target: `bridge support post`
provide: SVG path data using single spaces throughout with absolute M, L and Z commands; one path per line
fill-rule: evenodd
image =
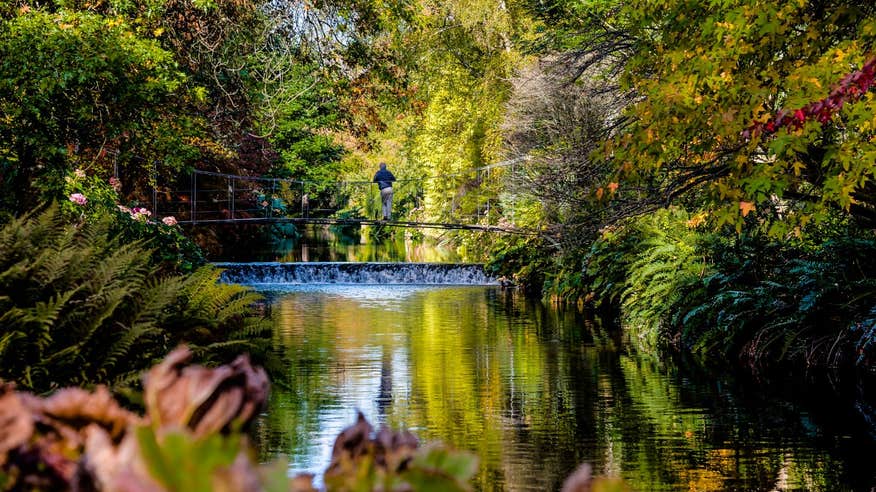
M 511 179 L 512 187 L 511 212 L 510 216 L 512 225 L 515 221 L 516 197 L 516 191 L 513 189 L 517 186 L 513 183 L 517 183 L 516 174 L 516 160 L 511 165 Z
M 191 203 L 191 223 L 195 224 L 197 220 L 196 218 L 197 208 L 196 204 L 197 200 L 197 173 L 193 171 L 192 176 L 192 180 Z
M 158 213 L 157 189 L 158 185 L 157 181 L 158 177 L 157 172 L 157 167 L 155 163 L 153 163 L 152 170 L 152 211 L 157 219 Z M 118 174 L 117 153 L 114 158 L 114 169 L 113 174 L 116 179 L 118 179 Z
M 230 188 L 230 216 L 233 221 L 235 217 L 235 181 L 233 177 L 229 177 L 230 183 L 229 190 Z
M 309 218 L 309 198 L 306 193 L 305 182 L 303 179 L 301 182 L 301 214 L 303 218 Z
M 272 208 L 274 197 L 275 192 L 276 180 L 272 178 L 271 183 L 271 190 L 269 195 L 266 199 L 267 204 L 266 211 L 266 217 L 271 219 L 272 213 Z

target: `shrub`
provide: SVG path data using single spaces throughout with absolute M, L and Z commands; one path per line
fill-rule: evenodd
M 64 178 L 65 183 L 60 203 L 65 216 L 72 222 L 110 220 L 110 232 L 120 238 L 121 242 L 146 241 L 151 251 L 151 261 L 164 272 L 190 272 L 204 264 L 205 260 L 201 249 L 190 239 L 183 234 L 174 217 L 153 217 L 152 212 L 136 203 L 122 204 L 117 190 L 121 187 L 121 183 L 114 177 L 106 179 L 78 168 Z
M 488 262 L 485 266 L 485 270 L 495 277 L 504 277 L 510 279 L 529 293 L 538 293 L 543 289 L 545 280 L 545 273 L 551 269 L 554 261 L 549 254 L 545 254 L 546 246 L 540 242 L 534 242 L 530 237 L 516 236 L 499 237 L 494 240 L 491 246 Z
M 649 348 L 657 347 L 664 336 L 670 332 L 676 320 L 675 311 L 702 292 L 700 280 L 710 269 L 705 257 L 697 250 L 698 233 L 691 220 L 691 215 L 681 209 L 664 209 L 653 214 L 641 217 L 615 229 L 604 231 L 602 239 L 594 243 L 587 261 L 587 273 L 596 298 L 621 304 L 622 322 L 639 341 Z

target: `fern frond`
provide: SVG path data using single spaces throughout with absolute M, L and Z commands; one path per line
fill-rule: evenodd
M 96 367 L 96 371 L 100 374 L 112 374 L 118 361 L 129 355 L 135 344 L 144 338 L 161 335 L 162 331 L 159 327 L 150 327 L 139 326 L 135 327 L 122 327 L 122 336 L 113 342 L 107 350 L 104 357 L 101 361 L 100 365 Z
M 0 337 L 0 361 L 4 358 L 7 353 L 14 345 L 18 340 L 26 339 L 27 337 L 26 333 L 16 330 L 8 331 L 1 336 Z

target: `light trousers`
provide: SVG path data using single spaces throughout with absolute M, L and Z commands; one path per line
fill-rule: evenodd
M 392 209 L 393 187 L 388 187 L 380 190 L 381 199 L 382 203 L 382 215 L 384 220 L 390 220 L 391 216 Z

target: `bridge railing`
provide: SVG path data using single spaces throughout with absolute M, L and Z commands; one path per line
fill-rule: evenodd
M 381 216 L 380 193 L 375 183 L 368 181 L 354 181 L 327 183 L 285 179 L 242 176 L 196 170 L 186 179 L 180 180 L 174 188 L 155 187 L 153 209 L 156 214 L 173 215 L 182 223 L 216 222 L 295 218 L 358 218 L 375 219 Z M 511 162 L 437 176 L 400 179 L 394 183 L 393 216 L 401 220 L 417 222 L 438 221 L 452 223 L 490 223 L 497 220 L 503 211 L 507 215 L 508 203 L 503 203 L 499 195 L 502 183 L 514 170 L 515 162 Z

